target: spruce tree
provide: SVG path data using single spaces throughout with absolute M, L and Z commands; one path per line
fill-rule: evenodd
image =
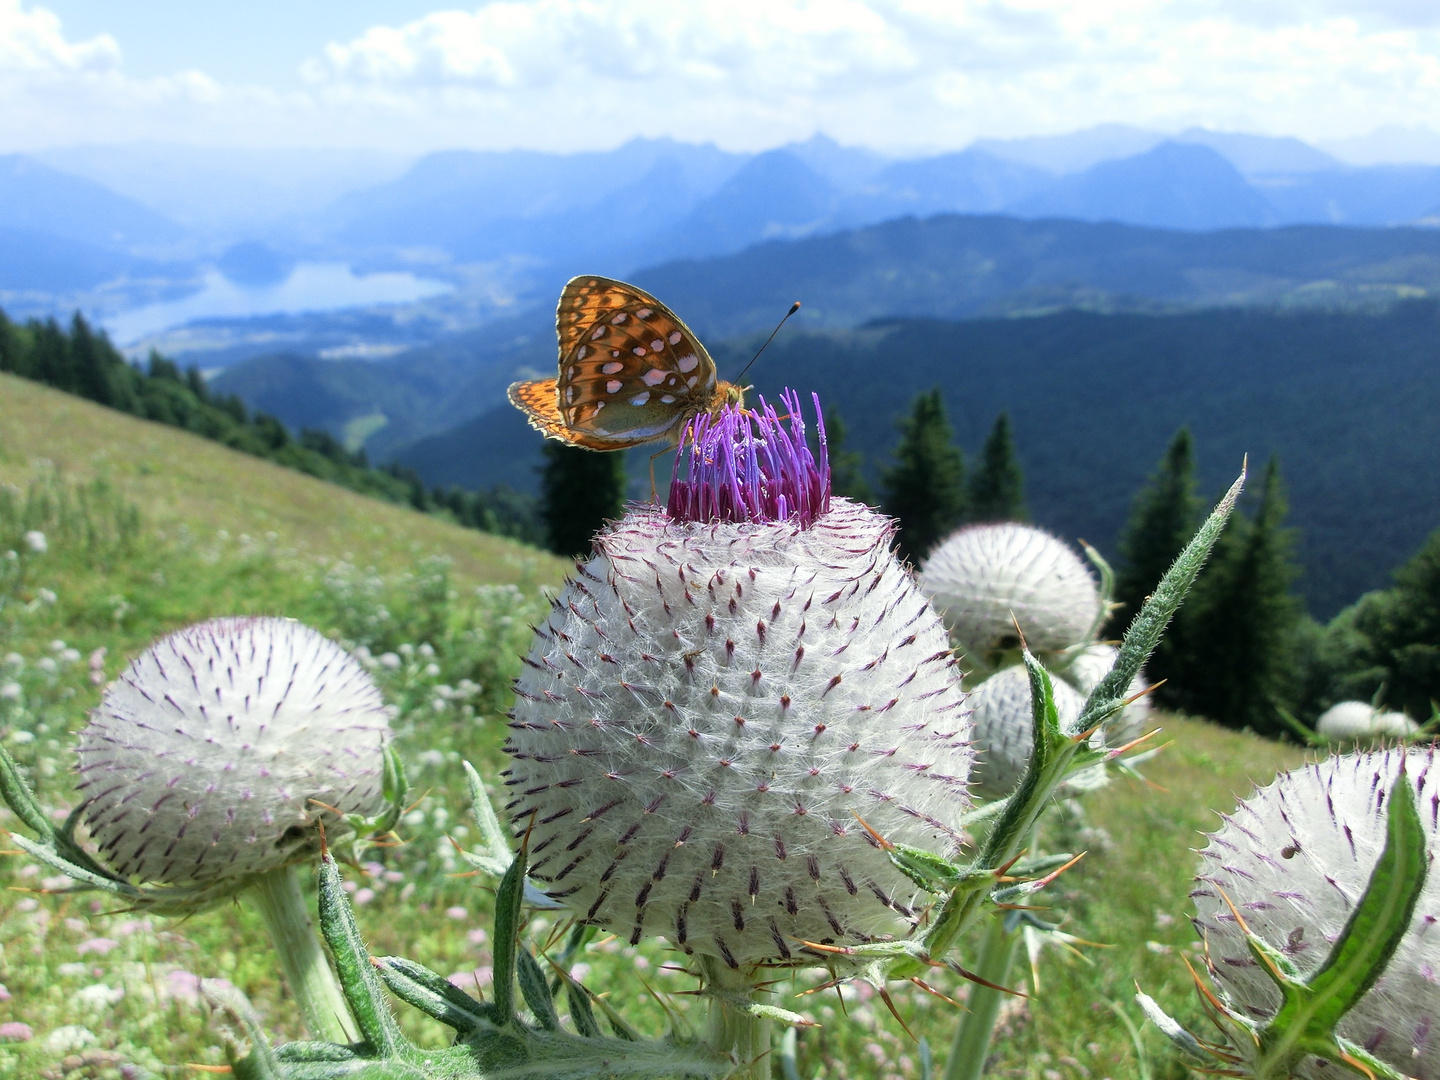
M 909 415 L 898 422 L 902 438 L 895 452 L 896 464 L 884 473 L 882 504 L 884 511 L 897 519 L 899 526 L 898 545 L 902 556 L 918 563 L 930 549 L 961 522 L 964 510 L 963 461 L 960 450 L 953 444 L 953 432 L 947 420 L 939 387 L 917 396 Z
M 571 556 L 588 553 L 594 536 L 607 519 L 619 517 L 623 511 L 626 484 L 623 453 L 603 453 L 570 446 L 555 440 L 545 440 L 540 513 L 549 549 L 557 554 Z
M 1203 509 L 1195 492 L 1195 470 L 1193 440 L 1189 429 L 1182 427 L 1175 433 L 1149 482 L 1135 497 L 1119 546 L 1119 565 L 1116 576 L 1114 601 L 1118 604 L 1107 629 L 1108 636 L 1119 638 L 1200 524 Z M 1173 632 L 1164 636 L 1145 668 L 1152 681 L 1184 680 L 1175 660 L 1178 646 Z M 1167 684 L 1158 693 L 1160 701 L 1172 703 L 1176 689 Z M 1176 623 L 1186 618 L 1187 608 L 1182 608 Z
M 863 456 L 859 451 L 845 450 L 846 437 L 848 430 L 838 410 L 831 406 L 824 410 L 824 418 L 833 493 L 864 503 L 874 503 L 873 493 L 862 472 Z
M 1440 700 L 1440 530 L 1431 535 L 1418 553 L 1395 573 L 1394 587 L 1364 596 L 1352 609 L 1341 613 L 1331 625 L 1330 636 L 1341 635 L 1348 615 L 1355 641 L 1340 672 L 1331 672 L 1332 685 L 1343 686 L 1345 695 L 1367 700 L 1379 690 L 1385 707 L 1403 711 L 1416 720 L 1424 723 Z
M 972 474 L 968 486 L 968 503 L 965 518 L 973 522 L 1022 521 L 1029 519 L 1023 496 L 1023 475 L 1016 453 L 1008 413 L 1003 411 L 997 417 L 984 445 L 978 469 Z
M 1202 572 L 1176 625 L 1178 661 L 1184 662 L 1174 679 L 1171 699 L 1182 707 L 1231 728 L 1248 727 L 1262 734 L 1278 734 L 1284 730 L 1276 706 L 1292 707 L 1298 679 L 1293 663 L 1295 634 L 1302 614 L 1300 604 L 1289 588 L 1297 572 L 1293 560 L 1293 531 L 1282 526 L 1287 510 L 1276 459 L 1271 458 L 1263 476 L 1258 507 L 1250 520 L 1234 518 L 1214 550 L 1210 565 Z

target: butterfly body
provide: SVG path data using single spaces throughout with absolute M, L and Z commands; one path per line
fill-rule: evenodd
M 694 417 L 743 400 L 741 387 L 717 379 L 714 361 L 689 328 L 669 308 L 641 289 L 613 279 L 589 275 L 572 279 L 561 293 L 556 319 L 560 358 L 557 378 L 513 383 L 507 395 L 534 427 L 548 437 L 593 450 L 608 451 L 652 443 L 677 444 L 686 424 Z

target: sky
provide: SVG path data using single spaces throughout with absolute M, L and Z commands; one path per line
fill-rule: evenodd
M 348 147 L 416 153 L 439 148 L 574 150 L 612 148 L 635 136 L 664 136 L 752 151 L 823 132 L 841 142 L 896 153 L 954 150 L 978 138 L 1060 133 L 1111 121 L 1171 132 L 1196 126 L 1326 141 L 1392 126 L 1415 129 L 1440 122 L 1440 5 L 1436 0 L 507 0 L 447 7 L 432 0 L 0 0 L 0 152 L 140 140 L 227 147 Z

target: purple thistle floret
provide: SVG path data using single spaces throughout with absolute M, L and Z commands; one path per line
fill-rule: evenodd
M 738 405 L 727 406 L 717 414 L 701 414 L 691 422 L 680 442 L 667 507 L 671 519 L 693 522 L 770 522 L 791 519 L 804 530 L 830 509 L 831 483 L 826 436 L 818 396 L 811 394 L 817 415 L 818 458 L 807 444 L 799 394 L 787 389 L 781 395 L 790 422 L 787 430 L 774 409 L 761 397 L 759 410 L 748 410 Z M 681 458 L 689 450 L 688 472 L 681 478 Z

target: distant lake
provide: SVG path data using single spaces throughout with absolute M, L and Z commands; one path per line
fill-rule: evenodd
M 301 262 L 282 281 L 261 285 L 241 285 L 216 270 L 207 271 L 201 290 L 183 299 L 150 305 L 118 314 L 101 320 L 114 341 L 122 347 L 152 333 L 199 319 L 228 318 L 320 311 L 367 305 L 408 303 L 451 291 L 454 286 L 442 281 L 422 278 L 408 272 L 382 272 L 357 276 L 347 264 L 335 262 Z

